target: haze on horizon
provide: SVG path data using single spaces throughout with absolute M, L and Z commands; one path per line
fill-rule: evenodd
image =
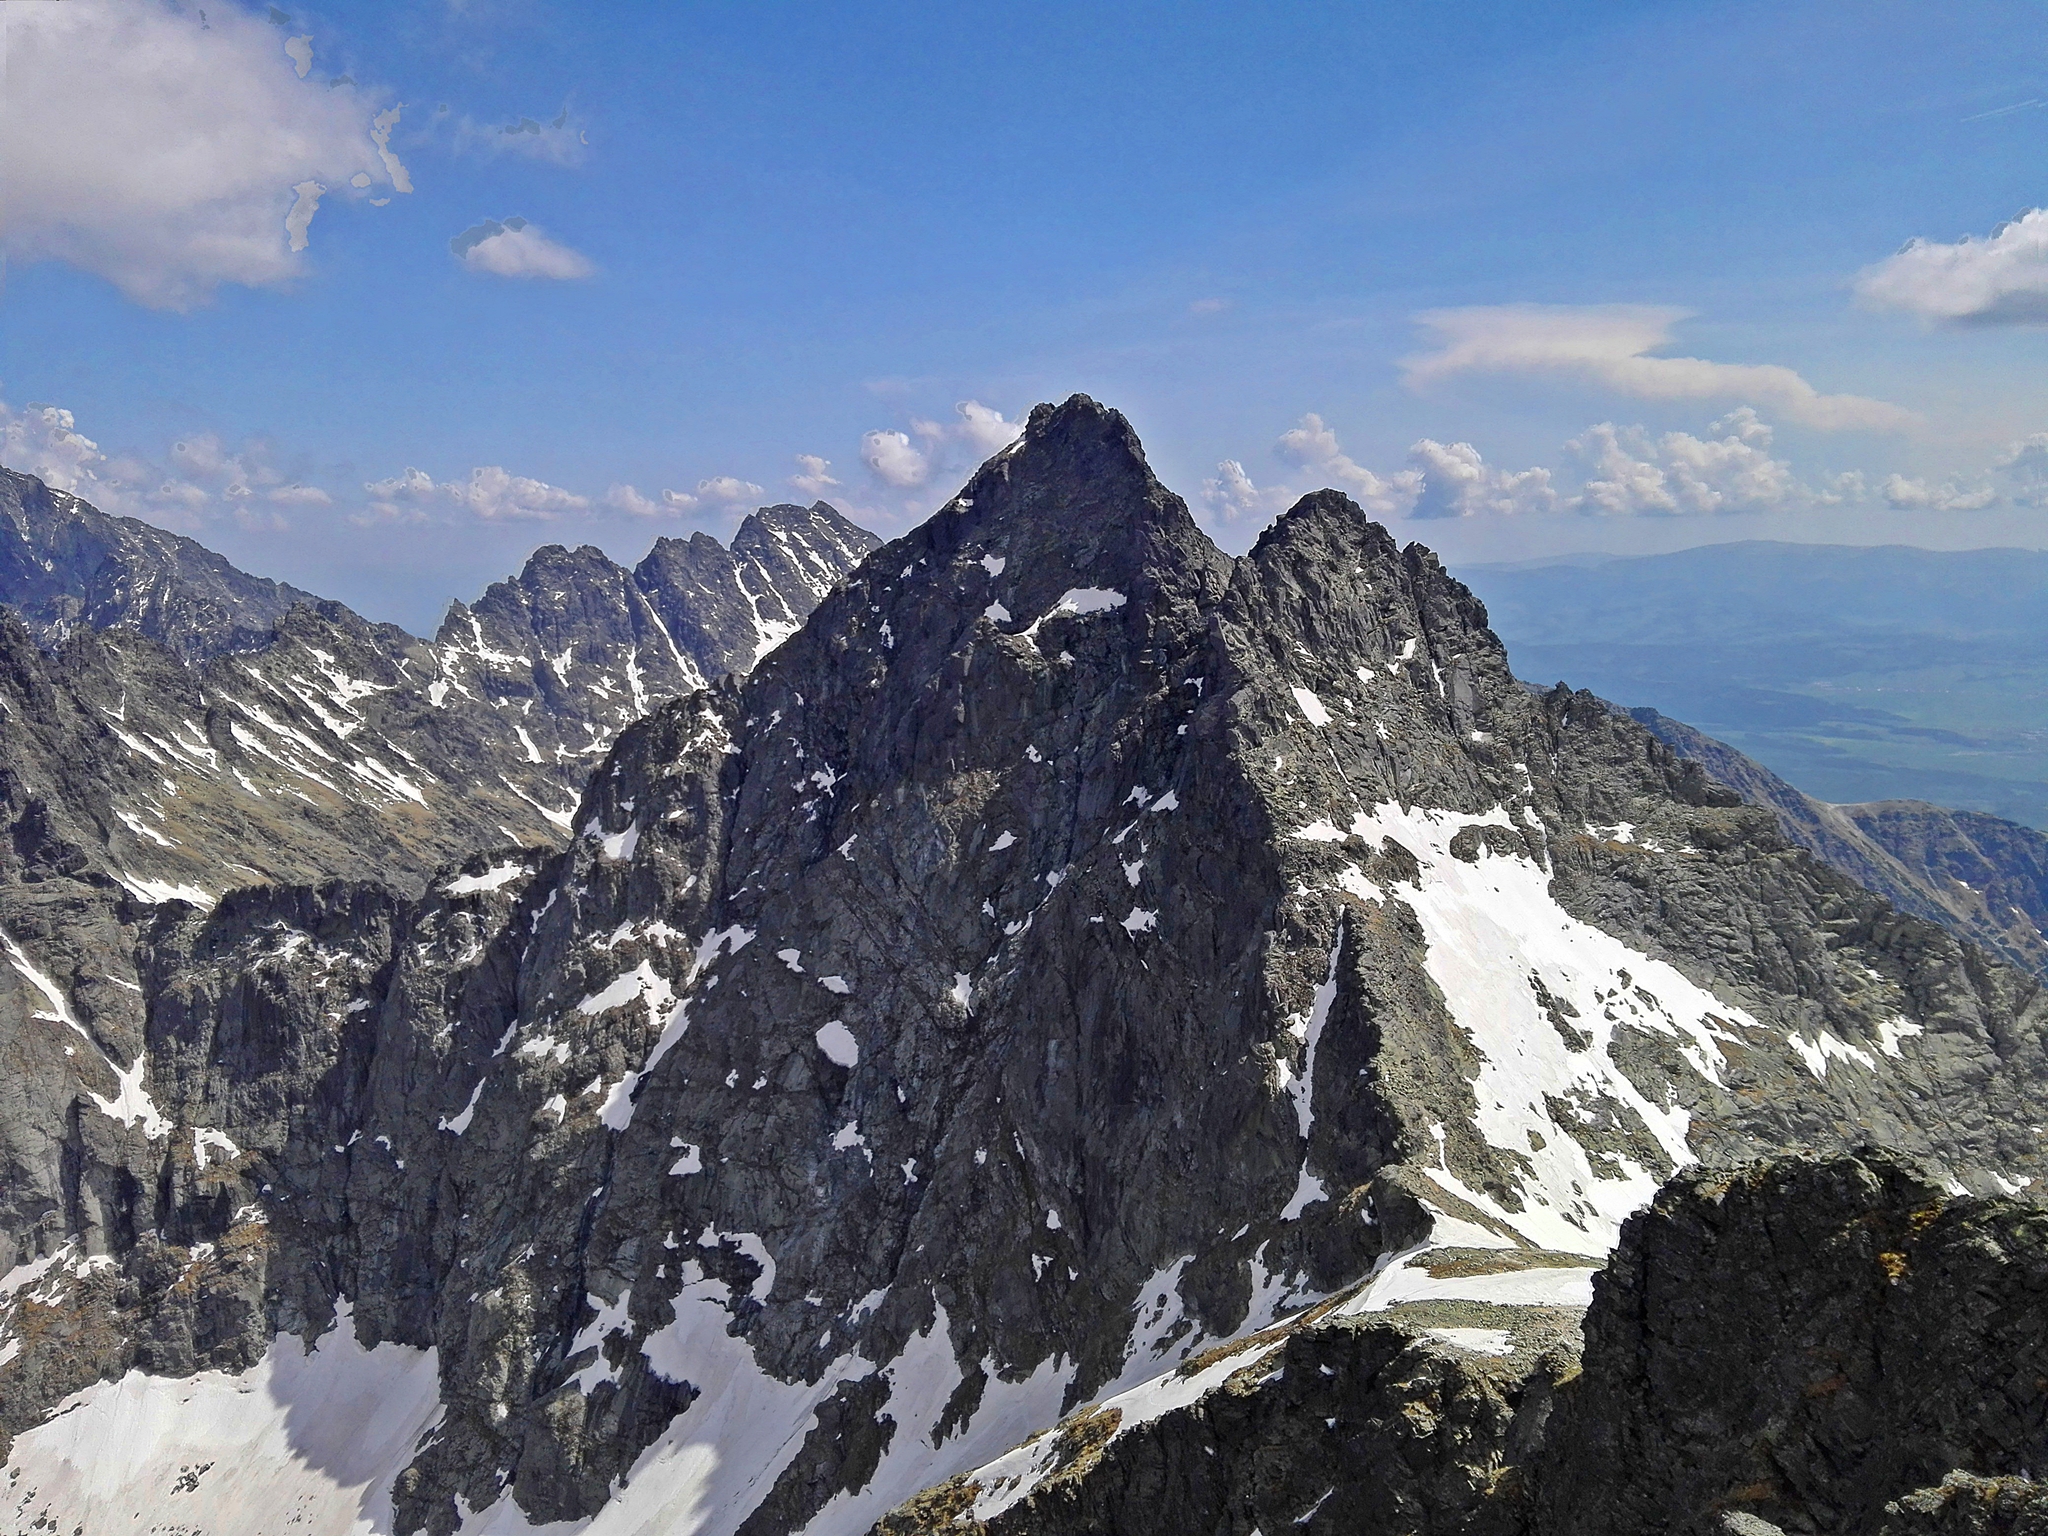
M 533 0 L 303 6 L 68 0 L 1 7 L 10 85 L 0 115 L 8 278 L 0 343 L 0 461 L 418 632 L 542 542 L 593 543 L 630 562 L 659 534 L 730 529 L 756 503 L 823 498 L 887 536 L 937 507 L 1038 401 L 1085 390 L 1132 416 L 1160 473 L 1234 550 L 1304 490 L 1332 484 L 1455 562 L 1668 549 L 1735 540 L 2042 547 L 2048 494 L 2048 390 L 2037 362 L 2048 309 L 2047 36 L 2027 6 L 1558 4 L 1535 7 L 1048 6 L 971 14 L 932 5 L 589 9 Z

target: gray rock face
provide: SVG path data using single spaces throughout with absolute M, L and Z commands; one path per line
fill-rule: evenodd
M 1607 1532 L 1718 1536 L 1881 1531 L 1886 1536 L 2041 1531 L 2048 1500 L 2029 1472 L 2047 1454 L 2048 1214 L 2039 1204 L 1953 1196 L 1918 1168 L 1883 1152 L 1828 1158 L 1798 1155 L 1676 1177 L 1627 1227 L 1609 1265 L 1595 1277 L 1581 1349 L 1572 1311 L 1435 1300 L 1358 1314 L 1356 1292 L 1175 1374 L 1165 1409 L 1142 1392 L 1076 1415 L 1011 1455 L 909 1501 L 879 1524 L 882 1536 L 1045 1536 L 1182 1531 L 1420 1532 L 1425 1536 L 1593 1536 Z M 1459 1257 L 1440 1253 L 1436 1273 L 1474 1273 Z
M 1469 592 L 1333 492 L 1306 498 L 1239 561 L 1221 555 L 1149 470 L 1125 420 L 1082 397 L 1034 412 L 1027 431 L 922 528 L 869 555 L 754 672 L 661 704 L 606 751 L 556 852 L 473 857 L 412 897 L 357 883 L 265 887 L 196 906 L 125 904 L 65 873 L 0 917 L 19 953 L 0 968 L 0 1035 L 24 1062 L 9 1173 L 15 1257 L 49 1257 L 0 1365 L 0 1412 L 25 1489 L 65 1487 L 57 1436 L 37 1421 L 57 1385 L 122 1369 L 134 1326 L 210 1276 L 237 1232 L 261 1252 L 220 1284 L 263 1310 L 224 1304 L 185 1329 L 192 1361 L 245 1359 L 270 1327 L 322 1341 L 314 1359 L 432 1347 L 440 1392 L 374 1473 L 397 1530 L 454 1531 L 472 1516 L 704 1532 L 861 1531 L 918 1490 L 980 1467 L 1070 1410 L 1117 1398 L 1320 1301 L 1361 1295 L 1366 1313 L 1434 1293 L 1411 1248 L 1512 1250 L 1507 1289 L 1577 1284 L 1674 1167 L 1795 1144 L 1896 1143 L 1970 1189 L 2047 1175 L 2044 1007 L 2035 984 L 1815 862 L 1760 811 L 1587 694 L 1524 691 Z M 1369 1378 L 1336 1414 L 1378 1446 L 1447 1392 L 1481 1425 L 1519 1419 L 1516 1381 L 1333 1317 L 1331 1339 Z M 476 621 L 467 687 L 484 702 L 553 662 Z M 552 603 L 547 564 L 492 619 L 553 647 L 589 616 Z M 1420 1446 L 1414 1508 L 1464 1509 L 1480 1460 Z M 139 1509 L 172 1452 L 140 1444 L 94 1474 Z M 1307 1484 L 1314 1446 L 1272 1422 L 1292 1464 L 1273 1508 Z M 635 613 L 624 584 L 590 612 Z
M 1677 1180 L 1627 1232 L 1586 1316 L 1583 1375 L 1560 1393 L 1531 1499 L 1537 1532 L 1711 1531 L 1721 1511 L 1738 1511 L 1783 1530 L 1813 1532 L 1973 1528 L 1960 1519 L 1973 1503 L 2039 1508 L 2037 1499 L 1982 1499 L 1982 1488 L 1921 1495 L 1952 1471 L 2020 1479 L 2048 1456 L 2048 1213 L 2032 1202 L 1954 1199 L 1920 1170 L 1881 1153 L 1829 1160 L 1791 1159 Z
M 304 600 L 265 624 L 264 640 L 190 664 L 130 624 L 75 628 L 46 655 L 39 632 L 0 610 L 0 710 L 11 728 L 0 742 L 0 779 L 17 823 L 51 827 L 73 874 L 87 870 L 142 900 L 213 901 L 227 888 L 263 881 L 379 880 L 414 894 L 434 870 L 482 847 L 559 842 L 590 771 L 625 725 L 776 642 L 873 540 L 823 508 L 766 508 L 747 519 L 731 554 L 710 539 L 698 569 L 636 576 L 594 550 L 541 549 L 516 580 L 495 584 L 472 610 L 456 604 L 433 645 L 362 619 L 341 604 Z M 63 505 L 81 527 L 115 522 L 29 482 L 28 506 Z M 660 611 L 686 629 L 687 650 L 674 642 Z M 47 515 L 29 525 L 46 543 L 57 536 Z M 747 572 L 753 602 L 733 598 Z
M 1954 811 L 1916 801 L 1885 801 L 1859 805 L 1832 805 L 1804 794 L 1731 747 L 1651 709 L 1637 708 L 1626 712 L 1683 755 L 1698 761 L 1716 778 L 1736 789 L 1747 802 L 1773 809 L 1788 837 L 1903 910 L 1934 921 L 2035 976 L 2048 977 L 2048 837 L 2035 829 L 1978 812 Z
M 43 644 L 54 645 L 81 629 L 130 629 L 193 661 L 265 644 L 273 624 L 295 604 L 314 601 L 312 595 L 278 582 L 248 575 L 196 542 L 134 519 L 111 517 L 69 493 L 52 489 L 34 477 L 0 468 L 0 603 L 12 608 Z

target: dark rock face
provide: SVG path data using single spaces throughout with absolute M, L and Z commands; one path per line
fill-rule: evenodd
M 1192 1360 L 1168 1380 L 1188 1402 L 1146 1419 L 1142 1398 L 1118 1405 L 1081 1411 L 998 1464 L 928 1490 L 879 1521 L 876 1535 L 1049 1536 L 1053 1533 L 1230 1532 L 1289 1530 L 1357 1536 L 1510 1532 L 1516 1519 L 1517 1462 L 1533 1445 L 1558 1382 L 1576 1372 L 1579 1349 L 1576 1311 L 1421 1302 L 1370 1316 L 1317 1316 L 1217 1352 L 1222 1361 Z M 1496 1333 L 1499 1353 L 1462 1347 L 1457 1338 Z
M 1978 812 L 1953 811 L 1914 800 L 1835 806 L 1806 795 L 1731 747 L 1652 709 L 1636 708 L 1626 712 L 1681 754 L 1701 763 L 1713 776 L 1737 790 L 1747 802 L 1774 810 L 1787 836 L 1901 909 L 1940 924 L 2023 970 L 2048 979 L 2048 837 L 2035 829 Z
M 81 629 L 132 629 L 192 662 L 265 644 L 273 624 L 295 604 L 314 601 L 312 595 L 278 582 L 251 576 L 196 542 L 133 519 L 111 517 L 70 494 L 47 487 L 35 477 L 0 469 L 0 603 L 12 608 L 43 644 L 54 645 Z
M 1560 1394 L 1532 1499 L 1539 1532 L 1711 1531 L 1723 1511 L 1737 1511 L 1789 1532 L 1875 1531 L 1898 1500 L 1905 1529 L 1972 1528 L 1912 1523 L 1983 1503 L 2038 1504 L 1962 1490 L 1922 1497 L 1951 1471 L 2020 1478 L 2048 1457 L 2048 1212 L 2029 1202 L 1953 1199 L 1920 1171 L 1883 1153 L 1830 1160 L 1794 1159 L 1678 1179 L 1629 1229 L 1608 1270 L 1596 1280 L 1581 1378 Z
M 1676 1178 L 1628 1225 L 1584 1315 L 1582 1355 L 1572 1313 L 1537 1307 L 1427 1301 L 1359 1315 L 1346 1297 L 1243 1344 L 1218 1366 L 1185 1365 L 1173 1380 L 1178 1400 L 1162 1413 L 1139 1393 L 1075 1415 L 1025 1448 L 908 1502 L 879 1524 L 885 1536 L 945 1531 L 1027 1536 L 1196 1530 L 1408 1531 L 1434 1536 L 1598 1536 L 1601 1532 L 1717 1536 L 1882 1532 L 1890 1536 L 2041 1531 L 2048 1499 L 2030 1474 L 2048 1452 L 2048 1214 L 2035 1203 L 1954 1196 L 1891 1153 L 1868 1152 L 1832 1158 L 1796 1155 Z
M 1853 884 L 1787 841 L 1773 820 L 1588 694 L 1528 695 L 1467 590 L 1333 492 L 1306 498 L 1239 561 L 1221 555 L 1149 470 L 1124 418 L 1080 397 L 1033 413 L 1028 430 L 925 526 L 868 556 L 754 672 L 661 704 L 606 749 L 556 852 L 475 856 L 415 894 L 319 881 L 152 909 L 57 869 L 0 916 L 21 954 L 0 967 L 0 1033 L 24 1061 L 13 1250 L 23 1260 L 73 1243 L 41 1292 L 68 1327 L 120 1333 L 143 1307 L 89 1290 L 161 1240 L 213 1264 L 233 1231 L 258 1228 L 263 1325 L 313 1337 L 346 1307 L 351 1340 L 436 1350 L 438 1412 L 376 1472 L 397 1530 L 454 1531 L 471 1515 L 698 1531 L 861 1530 L 925 1486 L 981 1466 L 1068 1410 L 1121 1396 L 1308 1305 L 1397 1282 L 1430 1291 L 1407 1250 L 1462 1244 L 1581 1277 L 1674 1167 L 1784 1146 L 1896 1142 L 1971 1189 L 2048 1173 L 2044 1006 L 2034 983 Z M 625 580 L 566 582 L 590 561 L 564 551 L 473 611 L 411 670 L 493 720 L 538 719 L 551 673 L 572 720 L 587 645 L 619 693 L 661 635 Z M 1474 1438 L 1524 1421 L 1529 1378 L 1485 1349 L 1448 1356 L 1342 1314 L 1321 1345 L 1360 1362 L 1357 1394 L 1296 1383 L 1364 1445 L 1410 1448 L 1415 1512 L 1470 1510 L 1486 1458 L 1429 1443 L 1418 1414 L 1446 1401 Z M 0 1365 L 0 1412 L 35 1487 L 55 1476 L 39 1382 L 120 1369 L 121 1347 L 72 1365 L 53 1328 Z M 1322 1445 L 1246 1400 L 1247 1429 L 1285 1465 L 1267 1505 L 1296 1519 Z M 191 1358 L 224 1359 L 258 1340 L 225 1304 Z M 1103 1465 L 1151 1453 L 1110 1441 Z

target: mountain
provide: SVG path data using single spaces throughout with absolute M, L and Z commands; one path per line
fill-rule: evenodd
M 1991 816 L 1908 800 L 1837 806 L 1809 797 L 1732 748 L 1651 708 L 1635 708 L 1626 712 L 1683 756 L 1699 762 L 1713 777 L 1735 789 L 1748 802 L 1773 809 L 1787 836 L 1903 910 L 1939 923 L 2024 970 L 2048 979 L 2048 834 Z
M 0 468 L 0 602 L 15 612 L 42 644 L 54 644 L 80 629 L 128 628 L 193 661 L 263 645 L 273 624 L 293 606 L 316 599 L 294 587 L 246 574 L 194 541 L 134 519 L 110 516 L 67 492 L 52 488 L 32 476 Z
M 493 585 L 473 607 L 454 604 L 433 644 L 363 619 L 340 604 L 304 599 L 267 622 L 262 639 L 193 663 L 131 624 L 75 628 L 59 641 L 0 611 L 0 707 L 13 727 L 0 744 L 0 787 L 14 824 L 44 827 L 34 860 L 89 864 L 139 899 L 210 902 L 231 885 L 344 878 L 382 881 L 416 894 L 435 869 L 481 847 L 559 842 L 586 778 L 625 724 L 773 646 L 875 539 L 822 505 L 765 507 L 744 520 L 730 552 L 707 536 L 660 542 L 636 572 L 616 565 L 594 548 L 543 547 L 516 578 Z M 31 480 L 21 507 L 56 507 L 80 527 L 116 522 Z M 228 613 L 219 633 L 253 634 L 261 606 Z M 229 592 L 268 589 L 219 561 Z M 179 590 L 169 567 L 145 583 L 160 592 Z M 32 521 L 30 531 L 46 545 L 62 531 Z
M 257 885 L 154 908 L 0 845 L 0 1031 L 13 1066 L 0 1114 L 0 1400 L 15 1521 L 136 1530 L 142 1515 L 198 1531 L 858 1532 L 962 1473 L 975 1519 L 1028 1492 L 1075 1410 L 1199 1397 L 1235 1356 L 1359 1298 L 1548 1306 L 1526 1356 L 1554 1360 L 1625 1222 L 1674 1174 L 1800 1145 L 1842 1151 L 1873 1140 L 1922 1159 L 1940 1187 L 1989 1194 L 2048 1176 L 2048 1007 L 2036 982 L 1823 865 L 1758 809 L 1589 693 L 1523 689 L 1470 592 L 1333 491 L 1306 497 L 1236 561 L 1206 539 L 1118 414 L 1080 396 L 1046 407 L 927 524 L 866 556 L 753 671 L 656 706 L 596 761 L 563 848 L 475 853 L 413 895 L 366 879 Z M 1390 1484 L 1442 1400 L 1400 1378 L 1357 1476 Z M 1494 1341 L 1493 1313 L 1453 1312 L 1451 1345 Z M 1393 1358 L 1370 1318 L 1360 1360 Z
M 1545 684 L 1561 676 L 1627 706 L 1653 705 L 1729 743 L 1811 794 L 1838 804 L 1910 799 L 1949 805 L 2048 830 L 2048 775 L 2041 770 L 2040 744 L 2048 723 L 2048 552 L 2012 549 L 1955 552 L 1743 542 L 1657 555 L 1461 568 L 1527 679 Z

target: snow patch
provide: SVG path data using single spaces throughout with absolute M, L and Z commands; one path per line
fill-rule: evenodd
M 815 1040 L 824 1055 L 835 1064 L 844 1068 L 852 1068 L 857 1064 L 859 1052 L 857 1042 L 848 1027 L 841 1020 L 832 1020 L 821 1026 L 815 1033 Z

